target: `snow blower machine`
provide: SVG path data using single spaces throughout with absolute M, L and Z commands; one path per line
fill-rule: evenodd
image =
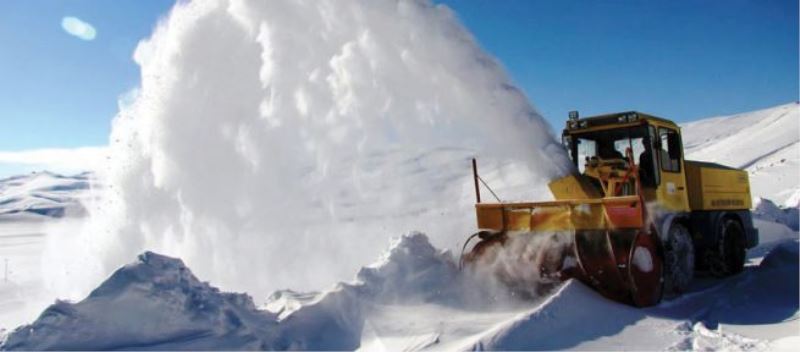
M 480 182 L 489 187 L 480 176 L 473 158 L 473 173 L 477 202 L 475 206 L 478 229 L 465 243 L 461 261 L 465 268 L 479 268 L 485 260 L 508 251 L 513 241 L 536 242 L 539 247 L 554 247 L 532 261 L 525 261 L 528 252 L 506 254 L 517 257 L 525 269 L 557 280 L 578 279 L 608 298 L 641 307 L 657 305 L 664 295 L 677 295 L 687 290 L 696 272 L 725 276 L 742 272 L 745 261 L 745 250 L 758 244 L 758 232 L 753 226 L 748 174 L 744 171 L 716 164 L 684 160 L 680 129 L 674 122 L 639 112 L 631 111 L 579 119 L 577 112 L 571 112 L 562 135 L 563 144 L 575 168 L 572 174 L 550 182 L 549 188 L 556 200 L 543 202 L 480 202 Z M 567 233 L 568 245 L 557 248 L 540 239 Z M 513 285 L 520 285 L 507 275 L 501 280 Z M 480 239 L 467 251 L 474 238 Z

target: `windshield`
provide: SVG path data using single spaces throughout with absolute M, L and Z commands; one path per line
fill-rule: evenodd
M 626 151 L 629 147 L 633 150 L 634 162 L 639 163 L 638 158 L 645 150 L 644 144 L 647 137 L 647 126 L 637 126 L 628 128 L 607 130 L 564 135 L 564 140 L 565 146 L 569 152 L 570 157 L 575 165 L 582 174 L 585 170 L 585 166 L 586 160 L 595 157 L 602 159 L 625 159 Z

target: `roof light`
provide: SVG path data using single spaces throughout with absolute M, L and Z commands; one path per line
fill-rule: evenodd
M 569 120 L 578 120 L 579 118 L 579 114 L 577 110 L 575 111 L 569 111 Z

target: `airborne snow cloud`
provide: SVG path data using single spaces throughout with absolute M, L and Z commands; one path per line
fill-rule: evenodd
M 383 248 L 389 237 L 417 230 L 429 233 L 435 245 L 455 249 L 474 228 L 470 157 L 478 156 L 486 177 L 500 194 L 536 199 L 549 192 L 535 187 L 566 170 L 566 157 L 546 123 L 492 57 L 483 52 L 449 9 L 423 0 L 274 1 L 220 0 L 180 2 L 149 38 L 139 44 L 134 57 L 141 68 L 141 84 L 130 104 L 122 106 L 112 128 L 108 202 L 92 213 L 92 222 L 78 239 L 66 241 L 68 236 L 49 236 L 68 242 L 54 246 L 46 262 L 53 267 L 48 282 L 70 289 L 93 287 L 113 270 L 146 249 L 182 258 L 202 277 L 230 290 L 243 290 L 262 298 L 277 288 L 317 289 L 349 277 Z M 80 283 L 71 272 L 83 272 Z M 513 186 L 519 192 L 503 192 Z

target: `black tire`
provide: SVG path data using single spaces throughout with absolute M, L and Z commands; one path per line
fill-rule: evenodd
M 671 296 L 677 295 L 686 292 L 694 277 L 695 265 L 695 252 L 693 240 L 687 228 L 679 223 L 675 223 L 670 226 L 664 246 L 664 290 L 666 295 Z
M 725 218 L 720 221 L 719 230 L 719 242 L 717 246 L 717 250 L 713 253 L 709 267 L 712 274 L 718 277 L 724 277 L 734 275 L 743 271 L 746 258 L 745 238 L 743 228 L 737 219 Z
M 732 219 L 726 219 L 722 222 L 724 223 L 723 252 L 723 257 L 728 269 L 728 275 L 732 275 L 737 274 L 743 271 L 746 259 L 745 236 L 743 229 L 739 221 Z

